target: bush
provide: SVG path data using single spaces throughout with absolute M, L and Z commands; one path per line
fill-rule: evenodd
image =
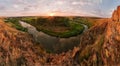
M 89 29 L 93 24 L 86 18 L 74 18 L 74 20 L 75 22 L 87 25 Z
M 63 33 L 59 32 L 55 32 L 50 30 L 41 29 L 43 30 L 40 30 L 47 34 L 53 36 L 63 38 L 68 38 L 69 37 L 78 35 L 82 33 L 84 29 L 84 27 L 80 24 L 75 24 L 75 23 L 71 25 L 71 30 L 70 30 L 66 32 L 61 32 Z
M 37 18 L 37 22 L 36 20 L 37 24 L 43 25 L 45 22 L 48 22 L 48 20 L 49 19 L 45 18 L 39 17 L 41 18 Z
M 73 22 L 75 21 L 71 22 L 70 22 L 69 18 L 65 17 L 57 17 L 43 18 L 41 17 L 34 20 L 35 19 L 28 19 L 30 18 L 23 20 L 26 22 L 34 26 L 35 28 L 36 26 L 36 29 L 45 33 L 49 35 L 63 38 L 67 38 L 73 36 L 75 36 L 82 33 L 84 29 L 84 26 L 80 24 Z M 43 25 L 44 25 L 44 23 L 51 26 L 55 26 L 66 27 L 71 28 L 67 31 L 63 32 L 56 32 L 52 30 L 45 29 Z
M 21 31 L 27 32 L 27 29 L 21 26 L 19 22 L 19 19 L 21 18 L 7 18 L 5 21 L 7 22 L 5 23 L 12 24 L 10 25 L 18 30 L 22 30 Z
M 49 23 L 50 21 L 53 25 L 58 26 L 69 26 L 69 18 L 65 17 L 54 17 L 50 19 L 49 18 Z

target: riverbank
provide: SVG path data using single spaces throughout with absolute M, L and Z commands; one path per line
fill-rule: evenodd
M 77 36 L 67 38 L 63 38 L 55 37 L 45 34 L 44 32 L 38 31 L 37 30 L 35 27 L 25 22 L 21 21 L 18 22 L 23 26 L 23 27 L 28 29 L 28 33 L 32 35 L 35 40 L 41 44 L 42 44 L 43 47 L 47 49 L 48 52 L 59 52 L 57 53 L 64 51 L 68 51 L 69 49 L 73 49 L 73 47 L 78 45 L 79 43 L 80 45 L 80 36 L 79 35 Z M 85 27 L 84 32 L 87 30 L 87 26 L 83 24 L 81 24 Z

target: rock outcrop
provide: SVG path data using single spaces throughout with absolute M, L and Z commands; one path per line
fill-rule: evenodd
M 112 15 L 112 20 L 115 21 L 120 22 L 120 6 L 118 6 L 116 11 L 115 9 Z
M 78 60 L 80 65 L 83 66 L 105 66 L 103 65 L 108 66 L 119 66 L 120 64 L 120 52 L 119 54 L 120 50 L 120 22 L 116 22 L 112 21 L 113 22 L 105 22 L 102 24 L 97 26 L 93 26 L 95 27 L 89 30 L 89 31 L 82 35 L 81 40 L 79 41 L 83 41 L 80 44 L 79 49 L 80 47 L 79 55 L 78 53 L 77 60 Z M 84 37 L 85 36 L 87 37 Z
M 5 23 L 4 23 L 2 19 L 0 19 L 0 66 L 38 66 L 43 64 L 44 62 L 45 64 L 45 58 L 44 60 L 45 54 L 44 50 L 42 50 L 42 48 L 35 43 L 30 35 L 26 33 L 22 32 L 19 31 L 13 28 L 12 28 Z
M 80 37 L 80 44 L 72 50 L 58 54 L 50 53 L 51 54 L 43 52 L 41 47 L 37 46 L 33 46 L 35 45 L 35 43 L 29 35 L 25 33 L 18 31 L 8 26 L 3 22 L 0 19 L 0 66 L 38 66 L 45 65 L 50 66 L 54 65 L 59 66 L 57 65 L 64 66 L 74 66 L 78 65 L 83 66 L 120 66 L 120 5 L 114 12 L 112 18 L 113 21 L 109 20 L 109 19 L 101 21 L 99 20 L 100 22 L 101 23 L 94 26 L 87 31 L 83 33 Z
M 55 54 L 51 54 L 49 57 L 48 55 L 49 59 L 48 57 L 49 61 L 48 64 L 53 65 L 55 64 L 60 65 L 70 65 L 75 66 L 73 65 L 88 66 L 119 66 L 120 64 L 120 36 L 120 22 L 115 22 L 113 21 L 109 22 L 109 19 L 107 23 L 104 19 L 104 22 L 100 24 L 93 27 L 89 30 L 83 34 L 81 36 L 80 42 L 79 46 L 78 46 L 72 50 L 65 53 L 54 55 Z

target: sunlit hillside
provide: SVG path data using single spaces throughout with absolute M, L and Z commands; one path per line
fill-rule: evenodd
M 120 0 L 0 0 L 0 66 L 120 66 L 120 13 Z

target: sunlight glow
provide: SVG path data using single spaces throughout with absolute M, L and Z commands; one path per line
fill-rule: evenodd
M 50 13 L 49 16 L 55 16 L 56 13 Z

